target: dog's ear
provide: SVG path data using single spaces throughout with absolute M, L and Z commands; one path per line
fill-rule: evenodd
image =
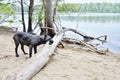
M 54 41 L 52 40 L 50 40 L 49 43 L 49 45 L 52 45 Z

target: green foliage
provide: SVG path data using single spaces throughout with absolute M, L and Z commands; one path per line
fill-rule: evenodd
M 9 27 L 8 26 L 4 26 L 1 28 L 5 29 L 9 29 Z
M 21 20 L 18 21 L 22 24 L 23 24 L 23 21 Z
M 58 6 L 58 11 L 63 12 L 69 11 L 70 12 L 78 12 L 79 10 L 79 6 L 76 5 L 78 4 L 63 4 Z
M 73 12 L 87 12 L 100 13 L 120 13 L 120 3 L 86 3 L 82 4 L 62 4 L 58 6 L 58 11 L 61 12 L 66 12 L 64 11 Z
M 38 20 L 40 23 L 43 19 L 42 11 L 39 11 L 38 14 Z
M 63 4 L 58 6 L 58 11 L 61 12 L 66 12 L 67 8 L 66 10 L 66 4 Z
M 33 15 L 32 18 L 33 22 L 37 22 L 35 21 L 41 22 L 43 19 L 44 18 L 43 13 L 42 6 L 40 5 L 38 5 L 34 7 Z
M 14 10 L 12 10 L 11 6 L 8 4 L 6 4 L 0 3 L 0 14 L 8 15 L 9 16 L 14 14 Z
M 2 22 L 6 22 L 13 23 L 15 21 L 11 20 L 7 20 L 9 17 L 10 16 L 14 14 L 14 10 L 12 10 L 11 5 L 7 4 L 4 4 L 0 2 L 0 21 Z
M 14 21 L 12 20 L 7 20 L 4 22 L 14 23 Z

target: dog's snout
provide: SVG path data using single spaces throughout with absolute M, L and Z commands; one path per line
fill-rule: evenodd
M 54 41 L 52 40 L 50 40 L 49 43 L 49 45 L 52 45 Z

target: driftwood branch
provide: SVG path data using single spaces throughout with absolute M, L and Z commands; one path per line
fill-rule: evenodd
M 80 41 L 81 44 L 84 45 L 89 48 L 89 50 L 93 52 L 97 52 L 97 53 L 105 55 L 108 51 L 108 49 L 104 50 L 99 50 L 91 45 L 87 43 L 84 41 Z
M 87 42 L 91 40 L 95 40 L 94 39 L 98 40 L 102 42 L 106 42 L 107 36 L 108 35 L 103 35 L 96 38 L 91 36 L 89 36 L 79 31 L 77 31 L 74 29 L 69 28 L 69 30 L 77 34 L 82 36 L 83 37 L 85 42 Z M 64 26 L 63 29 L 66 29 Z M 105 39 L 100 39 L 103 38 Z
M 87 47 L 87 49 L 88 47 L 90 51 L 99 53 L 100 54 L 104 54 L 105 56 L 106 52 L 108 52 L 108 49 L 103 50 L 99 50 L 92 45 L 87 43 L 84 41 L 79 40 L 70 38 L 63 38 L 62 41 L 65 42 L 72 44 L 82 45 Z

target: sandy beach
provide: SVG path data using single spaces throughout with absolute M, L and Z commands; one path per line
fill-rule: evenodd
M 89 51 L 83 50 L 82 48 L 75 45 L 64 44 L 65 46 L 65 48 L 57 48 L 55 51 L 57 54 L 52 57 L 50 61 L 39 73 L 34 76 L 31 80 L 120 80 L 120 55 L 118 54 L 114 54 L 108 53 L 105 55 L 100 55 L 100 54 Z M 15 55 L 14 48 L 15 48 L 13 39 L 12 38 L 12 37 L 14 33 L 6 32 L 0 32 L 0 80 L 3 80 L 3 78 L 17 70 L 21 65 L 27 61 L 29 56 L 28 55 L 24 55 L 20 49 L 20 46 L 19 49 L 19 53 L 20 57 L 18 58 L 15 57 Z M 39 46 L 39 50 L 44 46 L 41 46 L 43 45 Z M 28 49 L 26 46 L 26 51 L 27 53 Z

